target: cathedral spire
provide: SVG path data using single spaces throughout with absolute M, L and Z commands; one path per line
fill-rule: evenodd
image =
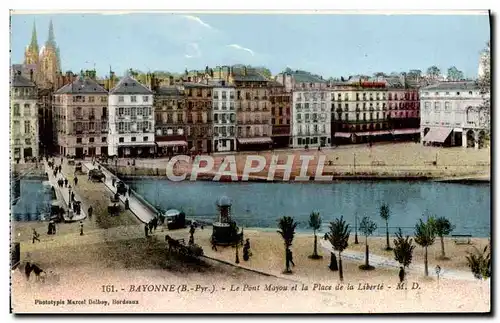
M 37 38 L 36 27 L 35 22 L 33 22 L 33 26 L 32 35 L 30 46 L 32 48 L 38 52 L 38 47 Z
M 53 26 L 52 20 L 51 18 L 49 25 L 49 32 L 48 36 L 47 45 L 50 45 L 54 47 L 56 46 L 55 39 L 54 31 Z

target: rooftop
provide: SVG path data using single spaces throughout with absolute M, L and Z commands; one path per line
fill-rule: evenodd
M 182 95 L 182 91 L 180 90 L 178 86 L 162 86 L 157 89 L 155 94 L 159 95 L 174 96 L 178 96 Z
M 125 77 L 121 79 L 118 83 L 110 92 L 110 94 L 145 94 L 145 95 L 154 93 L 152 91 L 130 76 L 125 76 Z
M 477 90 L 480 88 L 478 83 L 474 81 L 461 81 L 459 82 L 442 82 L 425 87 L 422 88 L 422 90 Z
M 55 92 L 55 94 L 98 94 L 102 93 L 103 94 L 107 94 L 107 91 L 93 79 L 87 77 L 83 78 L 79 76 L 75 81 L 62 87 Z
M 25 77 L 21 75 L 18 73 L 14 73 L 11 84 L 12 87 L 35 87 L 35 84 Z

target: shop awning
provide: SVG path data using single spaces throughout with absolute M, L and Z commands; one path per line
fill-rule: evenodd
M 272 144 L 273 142 L 271 138 L 269 137 L 255 137 L 251 138 L 239 138 L 237 139 L 240 144 Z
M 407 134 L 411 134 L 420 133 L 420 129 L 395 129 L 394 132 L 395 135 Z
M 386 130 L 382 130 L 380 131 L 376 131 L 358 132 L 354 134 L 357 136 L 372 136 L 383 135 L 390 134 L 390 131 Z
M 118 146 L 121 147 L 148 147 L 155 146 L 155 143 L 151 142 L 121 142 L 123 143 L 118 143 Z
M 454 129 L 450 128 L 431 128 L 422 141 L 431 142 L 443 143 L 447 138 L 452 131 Z
M 334 137 L 349 138 L 351 137 L 351 133 L 341 132 L 335 132 Z
M 186 146 L 188 145 L 186 141 L 161 141 L 156 143 L 159 147 L 167 147 L 182 146 Z

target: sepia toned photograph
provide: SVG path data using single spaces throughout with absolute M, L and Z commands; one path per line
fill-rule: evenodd
M 9 156 L 10 170 L 10 312 L 15 314 L 84 313 L 240 314 L 279 313 L 336 314 L 491 313 L 491 146 L 491 12 L 487 10 L 465 11 L 210 11 L 44 11 L 10 10 Z

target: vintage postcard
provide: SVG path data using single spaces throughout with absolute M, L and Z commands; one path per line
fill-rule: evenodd
M 466 312 L 487 313 L 491 311 L 491 228 L 490 15 L 489 11 L 447 12 L 202 12 L 132 11 L 48 12 L 11 11 L 10 120 L 11 312 L 20 313 L 449 313 Z

